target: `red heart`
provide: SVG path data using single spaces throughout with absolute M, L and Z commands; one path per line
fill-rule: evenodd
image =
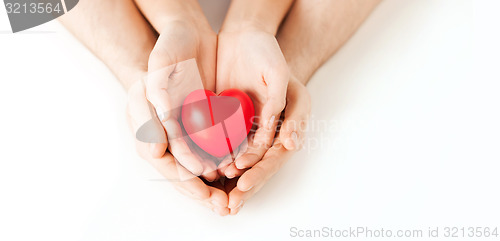
M 201 148 L 208 153 L 219 158 L 224 156 L 230 153 L 245 140 L 252 126 L 252 119 L 254 115 L 254 107 L 250 97 L 240 90 L 234 89 L 228 89 L 217 95 L 211 91 L 199 89 L 192 92 L 188 95 L 184 101 L 182 109 L 182 121 L 184 129 L 190 138 Z

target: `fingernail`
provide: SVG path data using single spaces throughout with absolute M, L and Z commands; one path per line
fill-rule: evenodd
M 157 111 L 156 112 L 158 117 L 161 122 L 165 121 L 166 115 L 165 111 L 160 110 L 162 109 L 157 109 Z
M 243 205 L 244 201 L 242 199 L 235 209 L 237 209 L 241 207 Z
M 246 167 L 240 162 L 235 162 L 235 164 L 236 168 L 242 170 L 240 169 L 245 169 Z
M 274 114 L 270 119 L 267 124 L 267 129 L 272 129 L 272 128 L 274 124 L 275 118 Z

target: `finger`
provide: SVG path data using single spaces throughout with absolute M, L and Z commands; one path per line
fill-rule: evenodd
M 281 167 L 286 162 L 293 152 L 287 151 L 279 142 L 267 153 L 263 160 L 247 171 L 239 178 L 236 184 L 236 188 L 232 189 L 229 193 L 229 200 L 228 207 L 232 216 L 239 212 L 246 201 L 261 189 L 264 185 Z
M 200 148 L 195 145 L 191 144 L 190 145 L 189 145 L 192 153 L 200 160 L 203 167 L 203 172 L 201 175 L 204 179 L 210 182 L 214 182 L 214 181 L 219 179 L 220 177 L 218 170 L 217 164 L 220 160 L 216 158 L 205 152 Z
M 178 190 L 183 194 L 198 201 L 201 204 L 209 208 L 216 213 L 222 216 L 225 216 L 229 214 L 229 209 L 227 208 L 228 200 L 227 194 L 223 191 L 217 188 L 208 186 L 202 181 L 198 178 L 193 178 L 192 180 L 175 183 L 174 184 L 177 190 Z
M 260 118 L 258 123 L 258 127 L 253 138 L 252 144 L 247 152 L 250 153 L 255 154 L 255 159 L 260 160 L 264 154 L 271 146 L 275 135 L 277 125 L 278 125 L 280 117 L 281 112 L 276 114 L 272 114 L 268 120 L 266 117 Z M 265 116 L 266 109 L 266 105 L 261 112 L 261 116 Z M 242 165 L 241 168 L 249 167 L 242 164 L 244 163 L 239 163 L 239 165 Z M 247 164 L 252 166 L 254 164 Z
M 267 99 L 262 110 L 261 116 L 264 121 L 267 129 L 272 129 L 273 122 L 277 120 L 285 107 L 286 101 L 286 96 L 288 84 L 290 77 L 290 73 L 288 67 L 283 67 L 282 70 L 275 69 L 268 74 L 264 76 L 264 80 L 267 85 Z
M 164 143 L 150 143 L 150 147 L 149 147 L 151 154 L 153 158 L 159 158 L 163 156 L 164 155 L 167 148 L 168 144 Z
M 241 175 L 244 171 L 237 168 L 234 163 L 234 160 L 240 157 L 244 152 L 247 149 L 248 145 L 247 141 L 243 143 L 238 147 L 231 154 L 226 156 L 219 164 L 218 169 L 218 171 L 221 176 L 225 176 L 229 178 L 230 179 Z
M 245 169 L 253 166 L 260 161 L 268 149 L 272 146 L 274 138 L 274 129 L 272 133 L 264 133 L 268 131 L 264 128 L 259 128 L 256 132 L 255 137 L 250 139 L 247 149 L 240 156 L 236 158 L 235 162 L 235 166 L 239 169 Z
M 172 154 L 179 162 L 183 166 L 188 170 L 192 172 L 194 175 L 199 176 L 203 173 L 204 169 L 201 159 L 192 152 L 190 147 L 186 141 L 180 125 L 177 120 L 171 118 L 165 121 L 163 125 L 166 129 L 167 137 L 169 141 L 169 150 Z
M 239 179 L 237 184 L 237 188 L 242 191 L 247 191 L 264 183 L 276 173 L 281 167 L 290 157 L 294 153 L 284 148 L 281 144 L 279 140 L 277 140 L 273 147 L 268 151 L 261 161 L 256 164 L 251 168 L 244 173 Z
M 182 63 L 172 65 L 153 71 L 149 71 L 146 83 L 146 94 L 148 99 L 154 107 L 157 115 L 165 130 L 169 141 L 169 150 L 173 155 L 183 166 L 194 174 L 198 176 L 202 174 L 204 168 L 199 157 L 198 158 L 193 154 L 185 140 L 185 136 L 178 121 L 179 108 L 172 109 L 172 101 L 177 102 L 177 100 L 172 100 L 168 93 L 168 83 L 170 77 Z
M 229 157 L 230 162 L 225 166 L 223 171 L 223 175 L 230 179 L 241 176 L 244 172 L 246 168 L 241 169 L 237 168 L 233 159 L 237 159 L 241 157 L 247 149 L 248 148 L 248 144 L 249 143 L 245 142 L 237 148 L 237 150 L 232 153 Z
M 228 202 L 228 196 L 225 191 L 224 187 L 221 182 L 215 182 L 211 184 L 214 186 L 208 186 L 208 187 L 210 191 L 210 197 L 206 200 L 198 200 L 199 203 L 207 207 L 216 213 L 222 216 L 227 216 L 225 215 L 229 214 L 229 209 L 227 208 Z
M 225 181 L 226 191 L 228 194 L 228 207 L 230 211 L 230 214 L 233 215 L 237 214 L 243 205 L 248 196 L 248 198 L 252 195 L 244 196 L 246 195 L 244 194 L 249 192 L 244 192 L 236 188 L 239 178 L 234 178 L 236 179 L 232 179 Z
M 200 203 L 212 209 L 218 214 L 223 216 L 229 214 L 229 209 L 227 208 L 228 202 L 228 197 L 225 191 L 218 188 L 207 186 L 203 181 L 181 166 L 171 154 L 167 154 L 160 158 L 146 158 L 159 172 L 163 176 L 174 185 L 175 188 L 183 194 L 198 201 Z M 139 145 L 147 145 L 143 143 L 135 142 Z
M 219 178 L 216 165 L 210 160 L 203 160 L 202 163 L 204 168 L 203 172 L 201 176 L 206 180 L 210 182 L 213 182 Z
M 165 178 L 173 183 L 176 188 L 188 196 L 203 202 L 208 202 L 212 203 L 212 200 L 218 200 L 213 203 L 218 203 L 221 208 L 217 207 L 219 214 L 225 215 L 230 211 L 224 206 L 227 206 L 227 196 L 224 191 L 218 190 L 212 190 L 200 179 L 195 176 L 178 163 L 171 154 L 164 155 L 167 147 L 165 131 L 163 127 L 156 117 L 152 106 L 146 98 L 145 87 L 141 80 L 130 89 L 129 96 L 130 99 L 128 109 L 129 120 L 134 131 L 140 134 L 138 130 L 148 130 L 149 136 L 160 133 L 159 138 L 157 135 L 156 139 L 162 139 L 163 143 L 149 143 L 137 140 L 136 143 L 140 154 L 154 166 Z M 149 123 L 148 128 L 144 129 L 144 123 Z
M 264 76 L 264 80 L 267 86 L 267 98 L 262 110 L 258 128 L 255 134 L 254 141 L 254 147 L 243 160 L 237 162 L 236 164 L 238 168 L 247 168 L 253 165 L 261 159 L 265 152 L 269 149 L 272 144 L 281 114 L 286 104 L 286 99 L 287 87 L 290 76 L 289 68 L 283 68 L 281 71 L 277 70 L 271 71 L 269 75 Z
M 216 206 L 221 207 L 227 207 L 228 205 L 228 197 L 226 193 L 222 189 L 215 187 L 208 186 L 210 190 L 211 194 L 211 203 Z
M 243 174 L 238 180 L 236 184 L 236 188 L 232 189 L 229 195 L 229 201 L 228 206 L 231 215 L 237 214 L 246 201 L 261 189 L 264 184 L 276 173 L 291 155 L 293 153 L 286 150 L 278 141 L 266 154 L 262 160 Z
M 224 216 L 228 215 L 230 211 L 228 207 L 228 199 L 229 201 L 227 194 L 222 190 L 218 188 L 209 186 L 210 191 L 211 193 L 210 198 L 210 202 L 215 208 L 215 212 L 222 216 Z
M 225 176 L 225 169 L 234 161 L 231 155 L 228 155 L 220 162 L 217 168 L 218 170 L 219 175 L 224 176 Z
M 172 116 L 171 109 L 172 111 L 171 101 L 167 90 L 168 90 L 169 77 L 175 70 L 177 64 L 174 64 L 154 71 L 150 71 L 147 76 L 145 80 L 146 92 L 147 99 L 151 102 L 155 109 L 160 122 L 164 122 Z
M 223 192 L 219 192 L 222 190 L 212 187 L 208 186 L 209 189 L 211 193 L 210 197 L 206 200 L 196 200 L 199 204 L 208 208 L 214 212 L 221 216 L 225 216 L 229 214 L 230 210 L 227 207 L 227 199 L 228 201 L 227 195 Z
M 232 163 L 225 169 L 224 173 L 226 177 L 230 179 L 240 176 L 244 173 L 246 169 L 239 169 L 234 165 L 236 164 Z
M 249 192 L 244 192 L 235 188 L 229 193 L 229 198 L 228 207 L 230 212 L 229 213 L 230 215 L 234 215 L 238 213 L 241 209 L 246 201 L 247 200 L 252 196 L 255 194 L 254 190 L 250 190 Z
M 149 150 L 152 157 L 159 158 L 163 156 L 167 148 L 168 144 L 165 132 L 161 124 L 156 117 L 153 108 L 146 98 L 144 82 L 141 80 L 133 84 L 129 90 L 127 111 L 130 124 L 137 140 L 145 143 L 149 143 Z
M 300 149 L 304 139 L 304 134 L 307 125 L 307 121 L 309 117 L 310 105 L 310 97 L 308 93 L 306 88 L 302 85 L 297 85 L 296 87 L 290 88 L 289 92 L 295 92 L 293 93 L 289 93 L 289 96 L 285 110 L 284 121 L 280 129 L 279 138 L 280 140 L 288 150 L 296 150 Z
M 225 207 L 213 207 L 215 208 L 211 210 L 213 211 L 219 215 L 222 216 L 227 216 L 230 212 L 229 208 Z
M 210 191 L 205 183 L 200 179 L 184 168 L 176 161 L 172 155 L 167 154 L 160 158 L 151 158 L 148 160 L 159 173 L 169 181 L 174 184 L 176 188 L 188 196 L 198 200 L 205 200 L 210 197 Z

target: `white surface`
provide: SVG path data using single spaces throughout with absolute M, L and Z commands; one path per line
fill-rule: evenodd
M 317 139 L 325 145 L 300 152 L 254 197 L 249 201 L 237 216 L 219 217 L 175 191 L 169 183 L 150 181 L 160 176 L 136 155 L 124 114 L 126 95 L 107 69 L 55 21 L 20 34 L 0 33 L 0 240 L 182 240 L 186 239 L 221 240 L 256 240 L 260 238 L 290 239 L 290 227 L 318 229 L 324 227 L 345 228 L 361 226 L 391 229 L 426 229 L 430 226 L 500 226 L 499 188 L 500 178 L 500 97 L 498 1 L 434 0 L 385 0 L 346 46 L 317 73 L 308 87 L 313 97 L 313 115 L 309 137 L 313 146 Z M 0 6 L 0 30 L 9 30 L 4 10 Z M 327 131 L 314 124 L 329 122 Z

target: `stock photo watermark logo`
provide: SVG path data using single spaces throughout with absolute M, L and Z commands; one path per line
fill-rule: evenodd
M 11 27 L 13 33 L 15 33 L 29 29 L 58 18 L 71 10 L 78 4 L 79 0 L 4 0 L 4 3 Z

